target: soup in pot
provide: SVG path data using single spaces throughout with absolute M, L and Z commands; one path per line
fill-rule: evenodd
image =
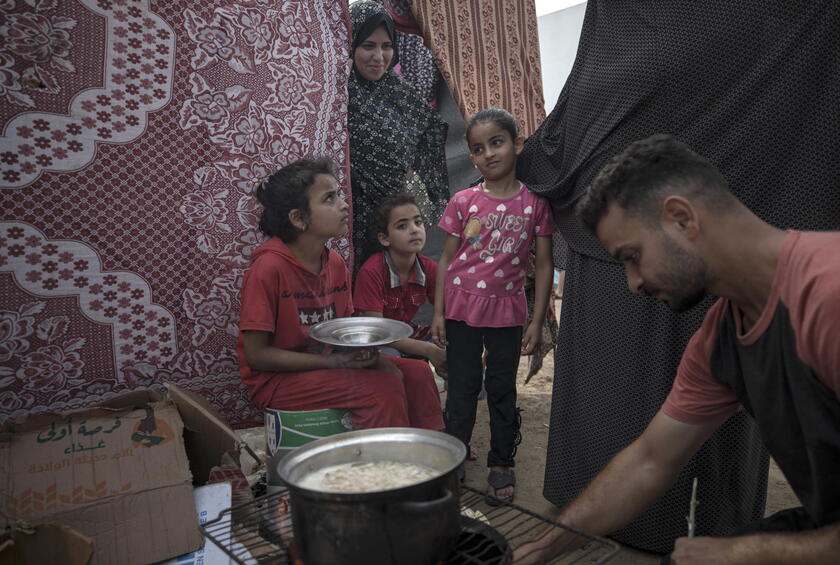
M 359 462 L 347 463 L 331 466 L 309 473 L 297 485 L 303 488 L 319 491 L 342 493 L 360 493 L 395 489 L 420 483 L 435 477 L 441 473 L 433 469 L 419 464 L 390 461 L 376 461 L 374 462 Z

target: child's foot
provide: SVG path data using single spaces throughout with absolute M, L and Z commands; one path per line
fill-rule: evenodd
M 513 469 L 509 467 L 494 466 L 489 468 L 488 479 L 488 489 L 485 501 L 491 505 L 496 506 L 502 503 L 509 503 L 513 501 L 515 490 L 516 478 Z

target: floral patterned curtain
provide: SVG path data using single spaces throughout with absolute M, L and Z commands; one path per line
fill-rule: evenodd
M 404 12 L 405 4 L 410 4 L 411 10 L 440 71 L 465 119 L 482 109 L 492 107 L 505 108 L 517 118 L 522 134 L 526 137 L 535 131 L 545 117 L 541 75 L 536 9 L 533 0 L 518 1 L 504 0 L 460 0 L 456 2 L 444 2 L 429 0 L 389 0 L 388 3 L 396 13 Z
M 0 201 L 0 419 L 49 410 L 64 410 L 98 402 L 116 393 L 174 382 L 209 398 L 236 427 L 256 421 L 260 417 L 239 380 L 235 351 L 241 278 L 252 250 L 262 239 L 256 227 L 259 211 L 253 196 L 254 186 L 283 164 L 305 155 L 329 156 L 338 164 L 339 183 L 348 195 L 346 112 L 349 50 L 347 5 L 333 0 L 213 2 L 126 0 L 0 0 Z M 346 237 L 333 244 L 349 261 L 350 247 Z

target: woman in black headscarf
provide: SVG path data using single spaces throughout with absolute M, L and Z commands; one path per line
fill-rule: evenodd
M 397 192 L 406 191 L 414 195 L 427 222 L 436 223 L 449 195 L 444 146 L 448 126 L 429 105 L 421 94 L 392 70 L 398 59 L 396 35 L 393 21 L 385 8 L 374 1 L 360 1 L 349 6 L 353 33 L 352 47 L 353 65 L 348 84 L 349 94 L 348 120 L 353 206 L 353 237 L 356 265 L 360 265 L 377 248 L 367 235 L 371 218 L 382 199 Z

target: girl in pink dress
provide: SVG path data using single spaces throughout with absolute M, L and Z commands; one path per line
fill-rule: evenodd
M 488 502 L 512 501 L 515 486 L 514 455 L 520 438 L 516 399 L 516 377 L 520 354 L 532 354 L 539 342 L 552 282 L 551 236 L 555 229 L 549 204 L 515 179 L 516 159 L 522 149 L 523 139 L 518 134 L 515 118 L 505 110 L 487 109 L 477 113 L 467 124 L 466 137 L 472 161 L 485 178 L 482 183 L 455 194 L 451 199 L 438 225 L 448 233 L 438 267 L 434 316 L 431 328 L 433 339 L 446 346 L 449 374 L 446 407 L 446 430 L 469 446 L 482 382 L 482 353 L 487 349 L 486 370 L 484 376 L 491 430 L 491 448 L 488 454 Z M 528 250 L 535 239 L 536 243 L 536 293 L 533 320 L 523 332 L 527 314 L 524 286 Z

